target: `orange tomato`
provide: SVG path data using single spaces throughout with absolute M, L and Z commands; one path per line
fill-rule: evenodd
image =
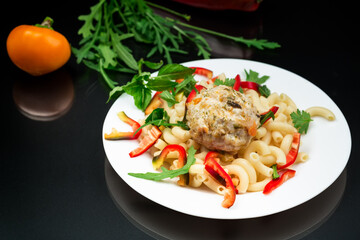
M 71 54 L 71 49 L 68 40 L 60 33 L 49 28 L 29 25 L 20 25 L 11 31 L 7 39 L 7 51 L 10 58 L 15 65 L 24 71 L 34 76 L 38 76 L 46 74 L 56 70 L 63 66 L 69 59 Z

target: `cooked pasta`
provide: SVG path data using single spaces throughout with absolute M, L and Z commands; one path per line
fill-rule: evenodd
M 310 115 L 311 116 L 320 116 L 326 119 L 331 121 L 335 120 L 335 114 L 330 110 L 326 108 L 317 106 L 316 106 L 306 109 L 306 110 Z
M 279 107 L 272 120 L 270 119 L 256 128 L 251 140 L 243 147 L 238 150 L 228 151 L 226 154 L 219 151 L 221 157 L 215 156 L 216 161 L 230 177 L 239 194 L 243 194 L 247 192 L 262 191 L 266 185 L 272 180 L 272 176 L 274 172 L 273 165 L 282 166 L 287 164 L 287 156 L 293 147 L 294 135 L 298 131 L 293 124 L 291 114 L 297 111 L 297 107 L 295 103 L 289 96 L 284 93 L 279 94 L 275 92 L 266 97 L 260 96 L 257 91 L 250 89 L 244 89 L 244 95 L 250 99 L 253 106 L 257 109 L 258 115 L 267 112 L 273 107 Z M 162 135 L 151 148 L 150 152 L 154 157 L 159 156 L 162 151 L 167 145 L 174 144 L 180 145 L 186 150 L 193 146 L 196 149 L 195 162 L 189 169 L 189 179 L 188 186 L 196 188 L 204 186 L 219 194 L 223 195 L 227 194 L 226 186 L 206 170 L 204 163 L 208 155 L 211 150 L 192 137 L 191 130 L 186 130 L 178 126 L 165 127 L 160 127 Z M 175 105 L 170 107 L 165 103 L 163 107 L 169 117 L 169 122 L 174 123 L 185 120 L 187 112 L 187 98 L 183 94 Z M 321 107 L 312 107 L 305 110 L 312 116 L 320 116 L 330 120 L 334 120 L 335 116 L 329 109 Z M 178 161 L 179 153 L 175 151 L 167 153 L 166 160 L 169 169 L 178 169 L 180 166 Z M 308 153 L 304 152 L 298 152 L 296 159 L 296 164 L 308 161 L 309 157 Z M 214 87 L 214 82 L 204 80 L 198 84 L 210 89 Z M 140 140 L 149 134 L 150 126 L 146 126 L 143 130 L 139 138 Z M 243 109 L 239 104 L 228 100 L 228 104 L 232 107 L 231 111 L 237 108 Z M 217 77 L 225 82 L 226 76 L 222 74 Z M 220 112 L 216 112 L 217 116 L 222 114 Z M 244 116 L 245 121 L 250 119 Z M 231 126 L 228 128 L 236 128 L 236 126 Z M 210 129 L 202 129 L 206 132 Z M 211 104 L 206 102 L 202 104 Z
M 231 161 L 220 160 L 220 163 L 232 178 L 239 193 L 244 193 L 248 191 L 262 191 L 264 187 L 271 179 L 273 173 L 272 164 L 284 165 L 286 162 L 286 156 L 290 150 L 293 138 L 293 133 L 297 131 L 291 122 L 290 114 L 297 109 L 296 104 L 288 95 L 284 94 L 273 93 L 267 98 L 260 96 L 255 90 L 248 90 L 245 93 L 252 101 L 259 113 L 268 111 L 272 106 L 278 106 L 279 110 L 275 115 L 275 119 L 271 119 L 265 124 L 257 129 L 255 137 L 246 148 L 233 154 L 233 157 Z M 162 149 L 169 144 L 180 144 L 186 149 L 193 145 L 197 149 L 196 158 L 196 163 L 189 169 L 189 187 L 199 187 L 204 185 L 219 194 L 224 194 L 225 187 L 217 181 L 205 170 L 203 162 L 207 154 L 210 150 L 205 147 L 200 145 L 193 140 L 189 131 L 177 126 L 173 127 L 167 127 L 162 129 L 162 137 L 158 139 L 154 146 L 155 149 L 154 156 L 159 155 Z M 178 103 L 171 107 L 163 106 L 170 118 L 171 123 L 183 120 L 186 113 L 186 98 L 184 97 Z M 306 153 L 299 153 L 297 162 L 305 162 L 309 157 Z M 168 158 L 176 158 L 176 152 L 169 153 Z M 320 110 L 315 109 L 313 114 L 322 114 Z M 207 88 L 214 86 L 210 83 L 204 82 Z M 176 161 L 174 161 L 170 167 L 175 168 Z

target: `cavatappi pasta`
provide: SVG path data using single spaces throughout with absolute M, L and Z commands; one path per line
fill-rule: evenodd
M 273 170 L 272 165 L 276 164 L 280 166 L 286 164 L 286 156 L 290 151 L 293 140 L 293 134 L 297 131 L 292 122 L 290 114 L 297 111 L 297 107 L 294 101 L 287 95 L 283 93 L 279 94 L 276 92 L 267 97 L 260 96 L 257 91 L 244 89 L 245 96 L 249 98 L 260 114 L 267 111 L 274 106 L 278 106 L 279 108 L 275 115 L 275 118 L 268 121 L 262 126 L 257 129 L 256 134 L 246 148 L 236 152 L 228 153 L 224 154 L 225 158 L 217 159 L 219 163 L 231 177 L 233 183 L 239 194 L 249 192 L 262 191 L 267 183 L 269 183 L 272 179 Z M 173 127 L 163 127 L 159 127 L 163 134 L 150 149 L 151 156 L 158 156 L 165 147 L 169 144 L 178 144 L 182 146 L 187 150 L 192 146 L 197 150 L 195 155 L 196 161 L 190 168 L 189 173 L 189 186 L 196 188 L 204 186 L 221 195 L 225 195 L 225 187 L 220 183 L 205 170 L 204 163 L 205 156 L 210 150 L 194 141 L 191 137 L 189 130 L 185 130 L 177 126 Z M 186 108 L 186 97 L 182 96 L 178 103 L 170 107 L 165 102 L 164 107 L 170 118 L 170 123 L 174 123 L 185 120 Z M 336 118 L 330 110 L 320 107 L 314 107 L 307 110 L 311 116 L 321 116 L 327 119 L 332 120 Z M 165 159 L 169 169 L 176 169 L 178 152 L 170 152 Z M 299 152 L 295 164 L 302 163 L 309 159 L 309 155 L 304 152 Z M 198 83 L 208 88 L 214 87 L 213 83 L 205 80 Z M 139 140 L 145 137 L 148 133 L 150 126 L 143 128 L 142 134 L 140 135 Z M 220 79 L 224 80 L 226 75 L 220 74 Z

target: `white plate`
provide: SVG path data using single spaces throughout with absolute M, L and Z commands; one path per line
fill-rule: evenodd
M 311 123 L 307 134 L 302 137 L 302 144 L 300 150 L 309 153 L 310 159 L 305 163 L 294 166 L 297 175 L 267 196 L 260 192 L 237 195 L 235 203 L 230 209 L 226 209 L 221 206 L 223 197 L 209 190 L 186 187 L 180 187 L 175 184 L 176 179 L 157 182 L 128 176 L 129 172 L 138 173 L 153 172 L 150 154 L 147 153 L 135 158 L 129 158 L 129 152 L 137 147 L 139 143 L 135 140 L 109 141 L 103 139 L 103 144 L 108 160 L 119 176 L 131 187 L 136 191 L 154 202 L 174 210 L 191 215 L 208 218 L 221 219 L 243 219 L 263 216 L 283 211 L 296 206 L 309 200 L 322 192 L 336 180 L 347 164 L 351 148 L 351 137 L 349 127 L 343 114 L 334 102 L 319 88 L 305 79 L 289 71 L 267 64 L 247 60 L 227 59 L 211 59 L 184 63 L 185 66 L 203 67 L 213 70 L 215 76 L 223 72 L 229 77 L 235 77 L 239 72 L 244 80 L 244 69 L 257 71 L 261 75 L 267 75 L 271 78 L 265 83 L 272 92 L 285 93 L 291 97 L 300 109 L 305 109 L 312 106 L 321 106 L 329 108 L 336 116 L 336 121 L 330 121 L 320 118 L 315 118 Z M 144 118 L 144 114 L 134 106 L 132 97 L 125 94 L 116 100 L 110 109 L 105 119 L 103 127 L 103 133 L 109 133 L 114 126 L 117 130 L 131 131 L 130 127 L 118 119 L 117 113 L 122 110 L 130 117 L 136 120 Z

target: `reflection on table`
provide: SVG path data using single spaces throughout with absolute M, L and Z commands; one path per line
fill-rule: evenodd
M 107 159 L 105 159 L 105 177 L 109 192 L 114 202 L 121 212 L 124 215 L 137 227 L 151 236 L 158 239 L 251 239 L 298 239 L 307 235 L 316 229 L 326 221 L 335 210 L 341 199 L 345 189 L 347 175 L 345 169 L 339 177 L 330 187 L 313 199 L 287 211 L 263 217 L 249 219 L 233 220 L 221 220 L 196 217 L 177 212 L 162 206 L 142 196 L 127 185 L 116 173 Z M 300 191 L 305 191 L 305 189 L 300 189 Z
M 57 119 L 67 113 L 73 104 L 74 96 L 74 86 L 71 75 L 63 68 L 52 73 L 41 76 L 34 77 L 26 73 L 20 73 L 13 86 L 13 100 L 19 111 L 28 118 L 39 121 L 51 121 Z

